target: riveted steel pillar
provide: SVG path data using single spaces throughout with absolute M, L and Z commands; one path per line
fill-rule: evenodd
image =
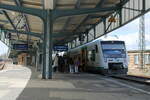
M 43 69 L 42 78 L 45 79 L 52 79 L 52 34 L 53 24 L 52 19 L 51 10 L 46 10 L 46 18 L 44 20 L 44 41 L 43 45 L 44 43 L 43 50 Z
M 103 23 L 104 27 L 103 31 L 104 29 L 104 34 L 108 33 L 107 32 L 106 27 L 106 18 L 103 18 Z
M 95 25 L 93 29 L 94 31 L 94 39 L 96 39 L 96 27 Z
M 86 31 L 87 40 L 86 41 L 88 44 L 89 40 L 89 31 Z
M 122 7 L 119 11 L 119 24 L 121 27 L 122 23 Z
M 49 66 L 50 64 L 49 69 L 49 77 L 47 78 L 52 79 L 52 71 L 53 73 L 52 69 L 53 71 L 52 66 L 52 55 L 53 51 L 52 53 L 53 48 L 51 47 L 53 47 L 52 38 L 53 29 L 53 25 L 52 12 L 51 14 L 52 11 L 50 9 L 50 17 L 49 15 L 50 23 L 50 32 L 49 37 L 50 41 L 49 46 L 50 44 L 49 51 L 50 56 L 49 54 L 50 57 L 48 58 L 50 59 Z

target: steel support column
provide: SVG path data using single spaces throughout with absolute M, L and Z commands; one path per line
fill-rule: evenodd
M 86 31 L 87 40 L 86 40 L 88 44 L 89 38 L 89 33 L 90 32 Z
M 52 42 L 52 38 L 53 26 L 52 14 L 51 13 L 53 11 L 48 12 L 50 13 L 49 17 L 50 17 L 50 27 L 49 40 L 50 38 L 49 43 L 50 41 L 49 46 L 50 44 L 49 49 L 49 57 L 50 55 L 49 60 L 50 60 L 49 63 L 49 74 L 48 79 L 51 79 L 52 77 L 52 44 L 53 46 Z
M 104 33 L 105 35 L 107 31 L 106 30 L 106 18 L 103 18 L 103 22 L 104 28 Z
M 145 17 L 143 14 L 140 18 L 139 23 L 139 52 L 140 50 L 139 59 L 139 68 L 145 68 L 145 53 L 144 55 L 145 51 Z M 142 12 L 140 13 L 144 13 L 146 8 L 146 0 L 142 0 Z
M 42 78 L 45 79 L 52 79 L 52 32 L 53 26 L 51 10 L 46 10 L 46 19 L 44 21 L 44 41 L 43 54 L 44 58 L 43 56 L 43 69 Z
M 119 13 L 119 24 L 121 27 L 122 23 L 122 8 L 121 8 L 118 13 Z
M 146 9 L 146 0 L 143 0 L 142 3 L 142 12 L 144 13 Z
M 94 39 L 96 39 L 96 27 L 93 28 L 94 32 Z

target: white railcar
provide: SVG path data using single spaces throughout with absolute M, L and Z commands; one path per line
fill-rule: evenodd
M 74 58 L 79 57 L 82 64 L 82 65 L 86 71 L 93 71 L 100 72 L 104 74 L 110 74 L 114 73 L 125 74 L 127 73 L 128 65 L 127 57 L 127 53 L 124 41 L 112 40 L 113 41 L 107 40 L 108 41 L 103 41 L 99 39 L 97 40 L 93 40 L 95 41 L 86 44 L 82 46 L 76 47 L 78 48 L 70 49 L 68 52 L 70 57 Z

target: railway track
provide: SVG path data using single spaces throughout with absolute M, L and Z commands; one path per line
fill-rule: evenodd
M 113 78 L 125 80 L 137 83 L 148 85 L 150 85 L 150 78 L 148 77 L 132 76 L 130 75 L 111 75 L 113 76 L 109 76 Z

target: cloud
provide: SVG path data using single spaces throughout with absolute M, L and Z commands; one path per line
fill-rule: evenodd
M 129 50 L 137 50 L 138 49 L 139 39 L 139 32 L 137 32 L 133 33 L 121 34 L 118 34 L 119 39 L 125 41 L 125 43 L 128 51 Z M 146 49 L 150 49 L 150 34 L 145 34 L 145 39 Z
M 110 36 L 116 35 L 120 38 L 118 39 L 125 41 L 127 49 L 128 50 L 137 50 L 138 49 L 139 37 L 139 32 L 136 28 L 136 32 L 131 32 L 133 33 L 128 32 L 123 34 L 118 32 L 114 33 L 111 33 L 107 35 Z M 150 49 L 150 34 L 145 34 L 145 39 L 146 49 Z M 119 30 L 123 32 L 124 32 L 124 29 Z
M 122 34 L 118 35 L 119 39 L 125 41 L 126 46 L 127 50 L 133 50 L 138 49 L 138 33 L 137 32 L 133 33 L 128 34 L 130 33 L 126 34 L 120 35 Z
M 122 27 L 114 31 L 107 35 L 116 35 L 120 38 L 118 39 L 125 41 L 127 49 L 128 50 L 136 50 L 138 49 L 139 37 L 139 18 Z M 145 17 L 145 39 L 146 49 L 150 49 L 150 12 L 146 14 Z

